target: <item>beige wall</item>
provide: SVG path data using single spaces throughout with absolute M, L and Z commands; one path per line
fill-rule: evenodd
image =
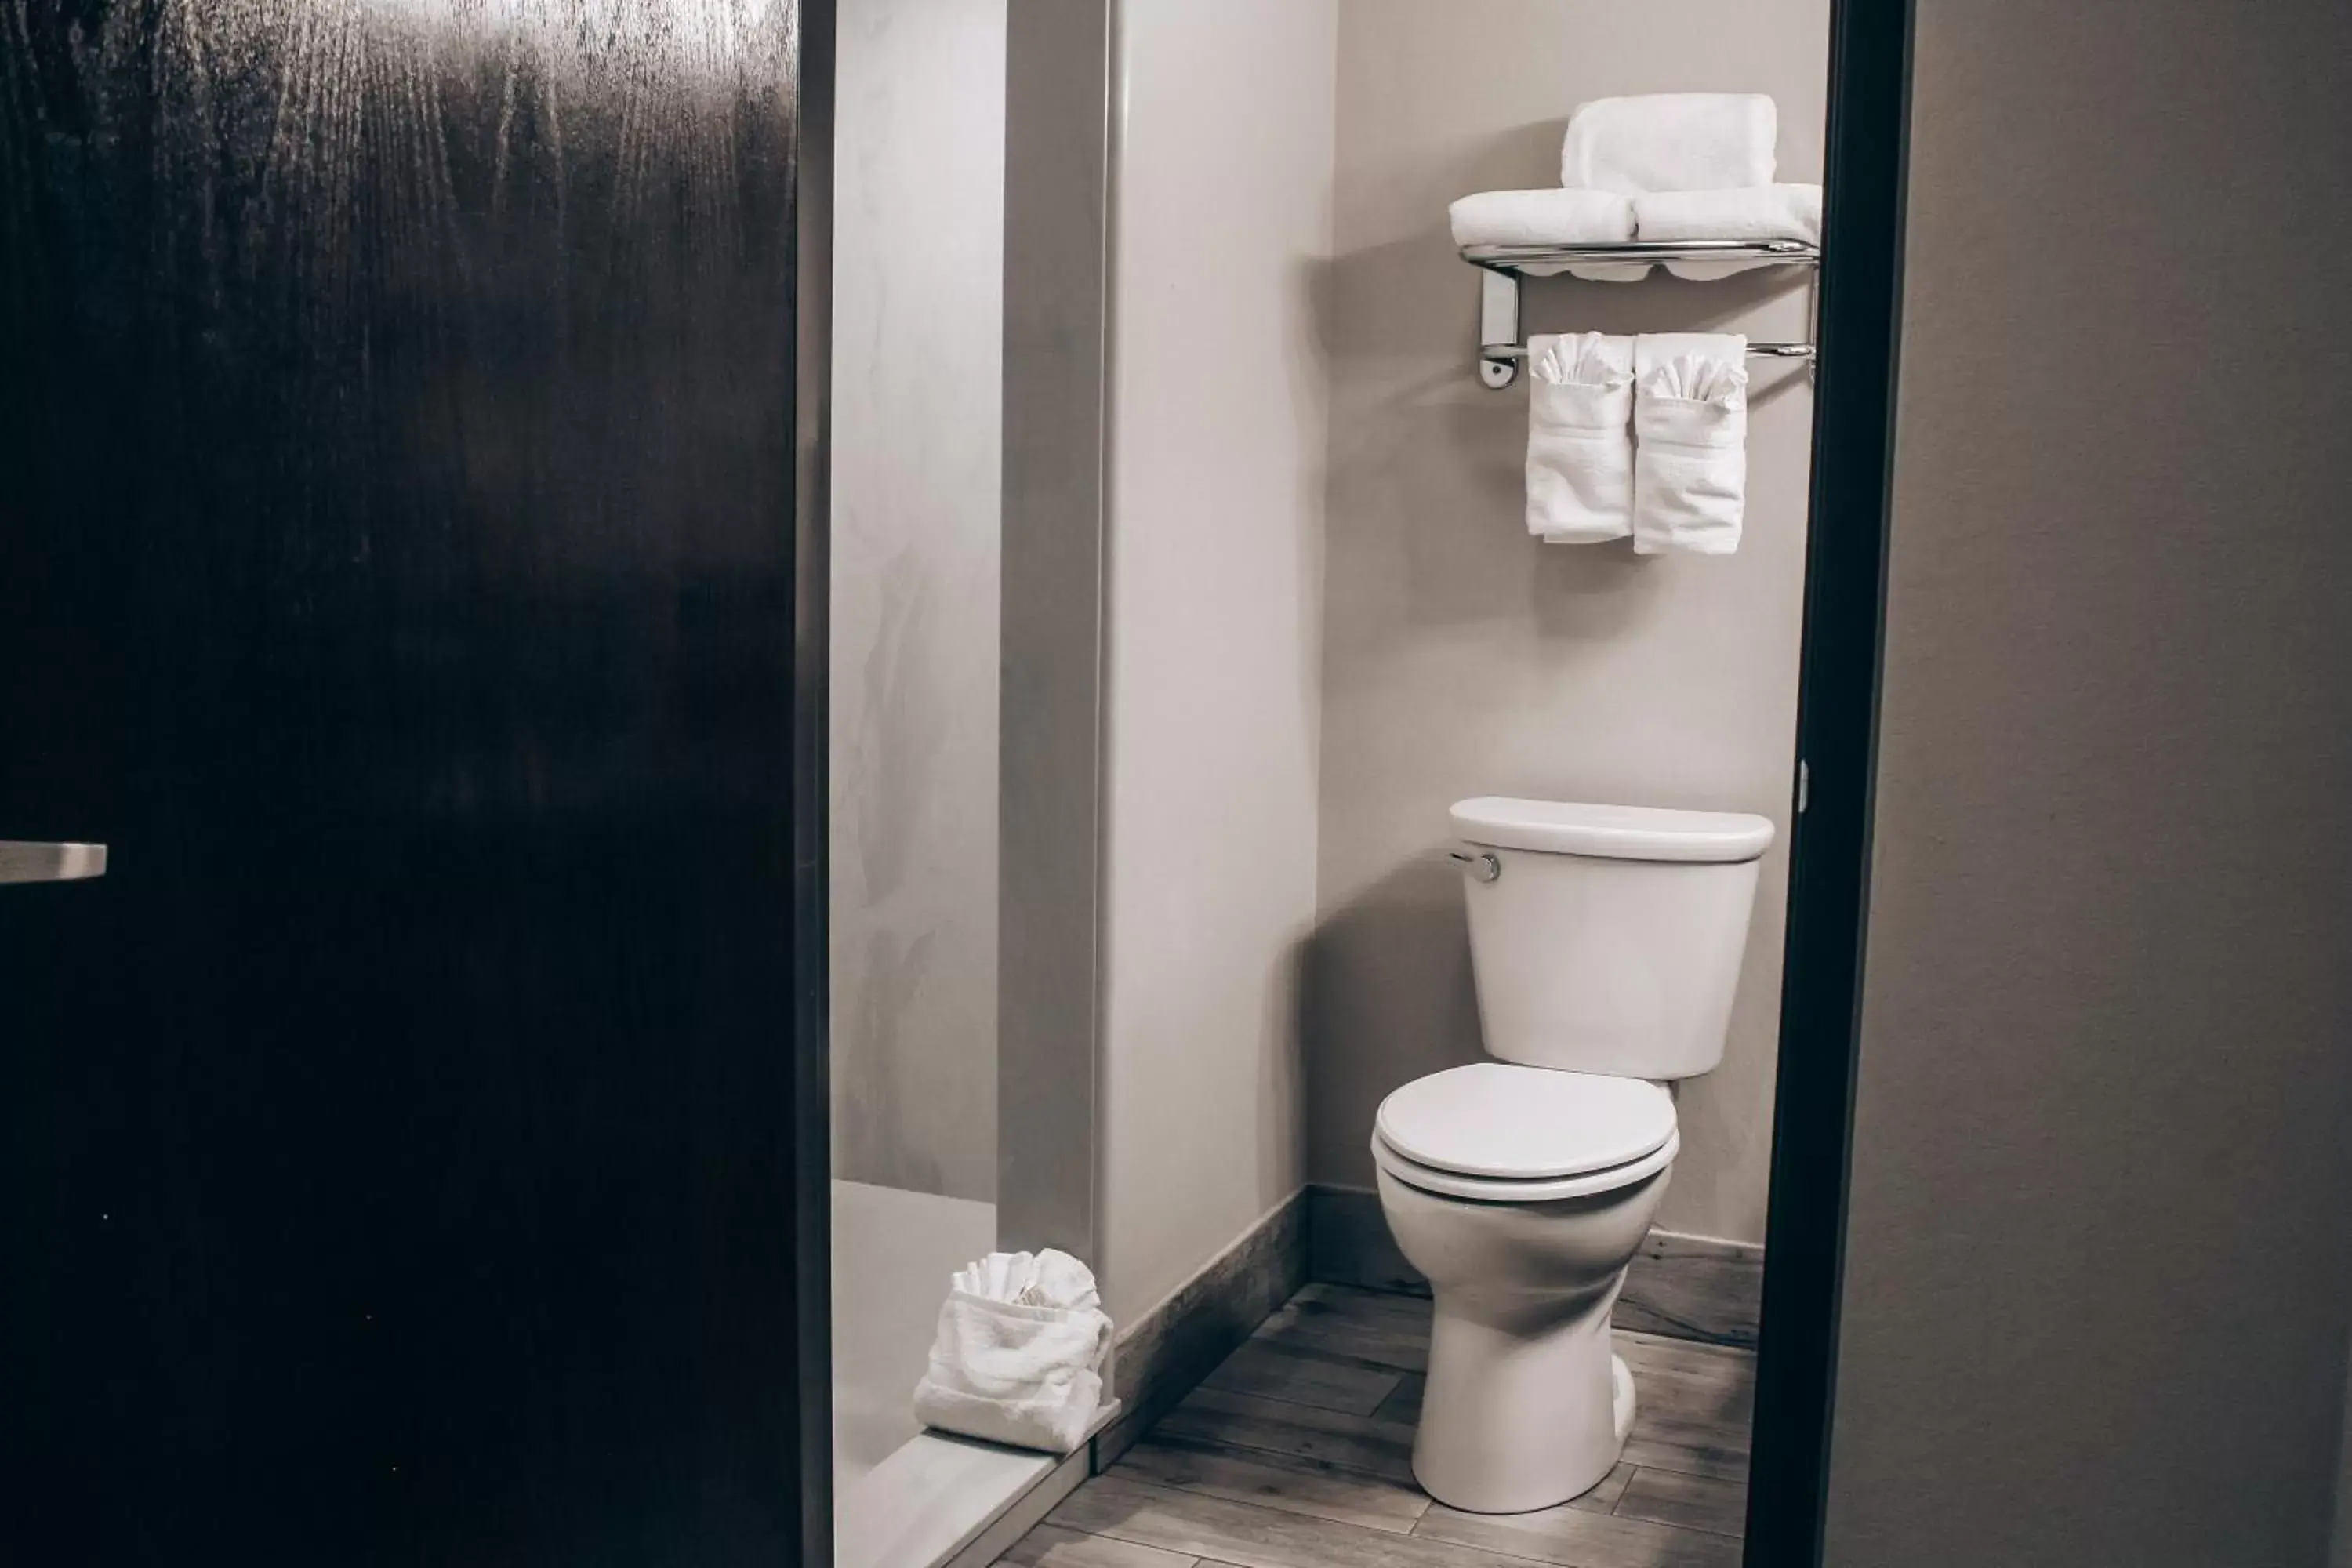
M 1454 873 L 1434 862 L 1452 800 L 1482 793 L 1757 811 L 1785 826 L 1790 783 L 1811 393 L 1801 368 L 1755 364 L 1748 515 L 1742 550 L 1730 559 L 1636 558 L 1626 545 L 1549 547 L 1528 537 L 1522 522 L 1525 391 L 1488 392 L 1475 378 L 1475 279 L 1446 235 L 1447 202 L 1475 190 L 1557 184 L 1559 132 L 1577 101 L 1617 93 L 1715 89 L 1769 91 L 1780 106 L 1782 178 L 1820 179 L 1827 29 L 1827 0 L 1669 0 L 1616 7 L 1545 0 L 1350 0 L 1341 10 L 1335 263 L 1330 276 L 1332 399 L 1318 924 L 1310 951 L 1304 1037 L 1310 1179 L 1369 1186 L 1370 1120 L 1380 1098 L 1404 1080 L 1479 1055 L 1465 927 Z M 1725 1063 L 1681 1095 L 1682 1151 L 1660 1220 L 1667 1227 L 1751 1241 L 1763 1237 L 1785 875 L 1784 843 L 1769 857 Z M 1553 281 L 1528 287 L 1530 330 L 1737 330 L 1762 339 L 1803 335 L 1803 277 L 1774 272 L 1701 286 L 1662 278 L 1634 286 Z
M 2352 529 L 2345 493 L 2352 241 L 2343 204 L 2314 185 L 2352 163 L 2352 12 L 2335 0 L 2168 0 L 2110 13 L 2057 0 L 1920 0 L 1883 751 L 1826 1561 L 1839 1568 L 2071 1563 L 2313 1568 L 2326 1552 L 2352 1301 Z
M 1293 954 L 1314 912 L 1318 632 L 1326 375 L 1315 320 L 1316 290 L 1328 255 L 1335 0 L 1129 0 L 1123 9 L 1124 118 L 1118 174 L 1110 556 L 1102 1215 L 1107 1304 L 1124 1321 L 1154 1303 L 1300 1184 Z
M 831 949 L 834 1170 L 836 1176 L 970 1199 L 992 1199 L 996 1175 L 997 753 L 1005 0 L 839 0 L 835 181 L 832 474 Z

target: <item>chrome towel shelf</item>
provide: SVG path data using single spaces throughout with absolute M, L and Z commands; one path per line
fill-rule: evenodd
M 1463 259 L 1482 269 L 1481 286 L 1479 374 L 1488 388 L 1505 389 L 1515 382 L 1527 353 L 1521 329 L 1520 281 L 1528 276 L 1549 276 L 1571 266 L 1650 264 L 1675 261 L 1740 261 L 1779 266 L 1818 268 L 1819 247 L 1800 241 L 1693 240 L 1671 242 L 1637 240 L 1564 246 L 1469 246 L 1460 248 Z M 1811 342 L 1750 342 L 1749 355 L 1813 361 L 1815 351 Z
M 1745 348 L 1748 357 L 1770 357 L 1811 361 L 1816 352 L 1812 343 L 1749 342 Z M 1482 346 L 1482 357 L 1498 360 L 1524 361 L 1529 352 L 1524 344 Z

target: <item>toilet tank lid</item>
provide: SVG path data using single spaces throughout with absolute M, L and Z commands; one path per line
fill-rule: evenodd
M 1469 842 L 1490 847 L 1621 859 L 1675 862 L 1739 862 L 1759 858 L 1772 842 L 1776 829 L 1770 820 L 1758 815 L 1478 796 L 1457 802 L 1450 809 L 1455 834 Z

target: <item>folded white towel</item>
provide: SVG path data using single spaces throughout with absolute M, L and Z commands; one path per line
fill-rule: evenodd
M 1739 544 L 1744 511 L 1747 372 L 1744 337 L 1726 334 L 1664 334 L 1639 338 L 1635 349 L 1633 538 L 1636 553 L 1654 553 L 1672 549 L 1707 554 L 1730 554 Z
M 1589 333 L 1533 335 L 1528 342 L 1529 425 L 1526 462 L 1527 521 L 1529 531 L 1551 542 L 1592 542 L 1625 537 L 1633 531 L 1633 339 Z
M 1449 216 L 1455 245 L 1562 245 L 1626 241 L 1635 234 L 1631 198 L 1612 191 L 1553 188 L 1538 190 L 1484 192 L 1451 203 Z M 1564 270 L 1591 280 L 1630 280 L 1646 275 L 1650 267 L 1611 264 L 1566 267 L 1540 264 L 1519 267 L 1520 272 L 1544 277 Z
M 1638 238 L 1654 241 L 1704 239 L 1756 241 L 1787 239 L 1820 244 L 1822 205 L 1822 186 L 1809 184 L 1778 184 L 1739 188 L 1646 193 L 1633 197 Z M 1677 276 L 1696 279 L 1718 278 L 1769 263 L 1738 261 L 1669 262 L 1667 266 Z
M 993 1253 L 956 1274 L 942 1307 L 927 1371 L 915 1390 L 915 1414 L 922 1425 L 1013 1446 L 1067 1454 L 1082 1442 L 1101 1399 L 1103 1369 L 1112 1341 L 1112 1324 L 1102 1311 L 1091 1271 L 1069 1255 L 1049 1249 L 1040 1255 Z
M 1636 215 L 1636 234 L 1644 240 L 1707 239 L 1755 240 L 1792 239 L 1819 244 L 1822 207 L 1822 187 L 1818 184 L 1784 183 L 1737 188 L 1642 193 L 1630 198 Z
M 1534 246 L 1621 241 L 1632 238 L 1635 231 L 1632 200 L 1626 195 L 1610 191 L 1550 189 L 1482 192 L 1452 202 L 1448 212 L 1455 245 Z
M 1562 145 L 1562 185 L 1617 191 L 1630 195 L 1644 192 L 1715 189 L 1770 184 L 1774 174 L 1778 113 L 1772 99 L 1763 94 L 1674 93 L 1597 100 L 1579 106 L 1572 115 Z

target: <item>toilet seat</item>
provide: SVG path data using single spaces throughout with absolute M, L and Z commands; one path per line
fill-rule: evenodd
M 1666 1090 L 1644 1080 L 1482 1061 L 1412 1081 L 1386 1098 L 1377 1112 L 1372 1151 L 1377 1164 L 1396 1179 L 1423 1190 L 1488 1202 L 1535 1202 L 1606 1192 L 1643 1179 L 1668 1166 L 1680 1147 L 1674 1104 Z
M 1370 1149 L 1377 1167 L 1394 1179 L 1422 1191 L 1483 1203 L 1534 1203 L 1591 1195 L 1631 1185 L 1667 1169 L 1679 1151 L 1679 1133 L 1671 1134 L 1666 1143 L 1636 1162 L 1576 1176 L 1548 1179 L 1499 1179 L 1467 1176 L 1420 1164 L 1398 1153 L 1375 1131 Z

